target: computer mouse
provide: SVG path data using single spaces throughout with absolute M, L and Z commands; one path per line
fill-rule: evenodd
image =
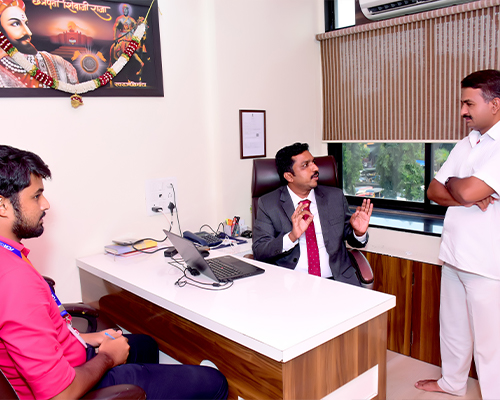
M 205 258 L 205 257 L 209 256 L 209 247 L 207 246 L 199 246 L 201 247 L 197 247 L 198 252 Z
M 252 238 L 252 232 L 251 230 L 247 230 L 245 231 L 240 235 L 243 237 L 248 238 Z

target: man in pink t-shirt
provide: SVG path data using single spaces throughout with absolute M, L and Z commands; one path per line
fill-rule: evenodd
M 156 343 L 144 335 L 130 335 L 134 354 L 146 349 L 151 356 L 135 356 L 131 363 L 127 363 L 130 348 L 127 337 L 123 336 L 121 331 L 111 330 L 81 335 L 72 328 L 68 317 L 59 308 L 47 284 L 28 259 L 29 250 L 21 244 L 21 240 L 40 236 L 43 232 L 43 218 L 50 206 L 44 195 L 43 179 L 51 178 L 51 172 L 45 163 L 35 154 L 0 144 L 0 368 L 21 399 L 46 399 L 51 398 L 78 399 L 93 388 L 100 388 L 118 384 L 134 384 L 143 388 L 148 398 L 198 399 L 202 398 L 225 399 L 228 393 L 227 382 L 223 375 L 214 368 L 198 366 L 157 364 L 158 350 Z M 97 355 L 92 351 L 87 352 L 86 348 L 100 347 Z M 152 341 L 154 346 L 145 344 Z
M 43 179 L 50 178 L 51 172 L 38 156 L 1 145 L 0 156 L 0 244 L 0 367 L 21 398 L 51 398 L 59 394 L 67 398 L 79 398 L 96 384 L 107 370 L 126 361 L 129 349 L 126 338 L 119 332 L 108 330 L 116 339 L 107 338 L 100 332 L 84 338 L 91 345 L 100 346 L 99 354 L 87 363 L 85 346 L 68 329 L 66 322 L 61 316 L 47 284 L 27 259 L 28 250 L 19 242 L 23 239 L 38 237 L 43 233 L 43 217 L 50 206 L 43 194 Z
M 71 333 L 62 317 L 56 304 L 52 298 L 47 284 L 37 271 L 25 260 L 29 250 L 21 244 L 0 235 L 0 266 L 0 293 L 2 293 L 2 304 L 0 308 L 1 333 L 0 350 L 0 367 L 21 398 L 50 398 L 64 390 L 71 383 L 75 376 L 74 368 L 86 362 L 86 349 Z M 19 282 L 23 282 L 21 290 L 18 286 Z

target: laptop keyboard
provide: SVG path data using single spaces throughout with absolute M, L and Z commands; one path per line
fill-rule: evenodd
M 208 259 L 206 260 L 213 272 L 216 277 L 221 281 L 223 281 L 240 274 L 240 271 L 232 266 L 219 260 L 220 259 Z

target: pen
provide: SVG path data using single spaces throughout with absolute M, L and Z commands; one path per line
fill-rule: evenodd
M 115 338 L 107 332 L 105 332 L 105 335 L 109 337 L 114 340 L 115 340 Z

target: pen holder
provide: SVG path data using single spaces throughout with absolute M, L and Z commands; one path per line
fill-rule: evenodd
M 233 223 L 232 236 L 234 236 L 235 237 L 240 235 L 240 227 L 238 222 L 237 221 L 234 225 Z

